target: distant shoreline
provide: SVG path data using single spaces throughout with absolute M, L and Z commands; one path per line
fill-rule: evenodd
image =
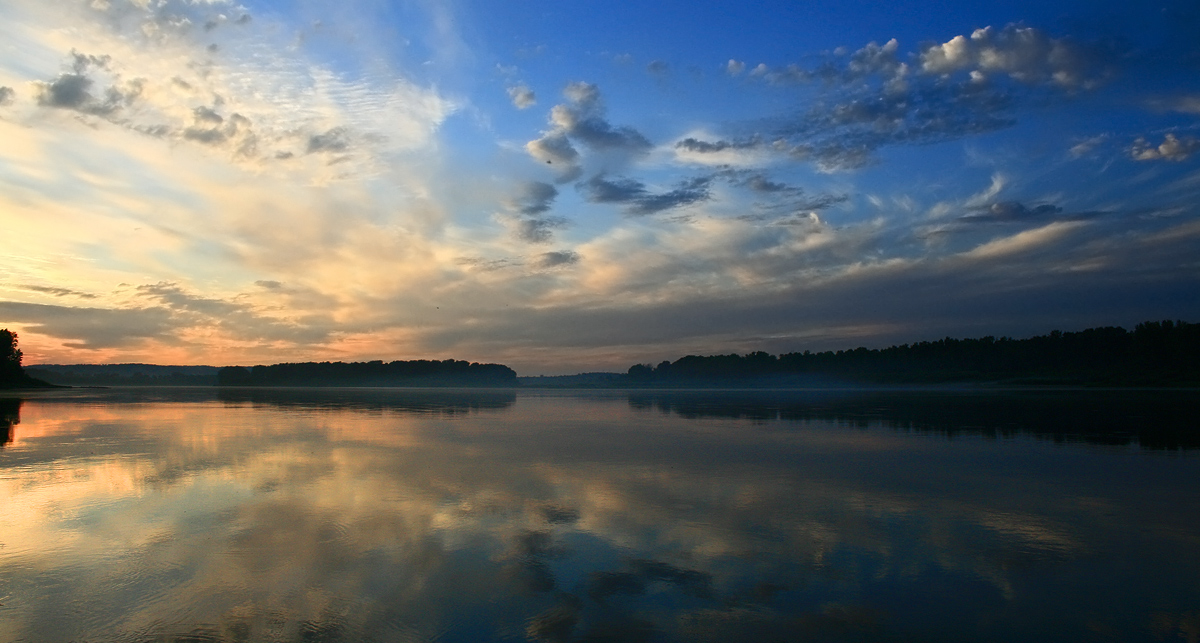
M 592 372 L 553 376 L 520 376 L 508 365 L 454 360 L 284 363 L 252 366 L 169 366 L 142 364 L 33 365 L 26 367 L 28 374 L 55 385 L 85 386 L 484 387 L 567 389 L 703 390 L 708 389 L 806 389 L 952 386 L 980 388 L 1200 388 L 1200 324 L 1168 321 L 1139 323 L 1131 332 L 1119 327 L 1098 327 L 1076 332 L 1057 331 L 1024 339 L 991 336 L 963 339 L 947 338 L 875 349 L 859 348 L 814 353 L 807 351 L 774 355 L 761 351 L 738 355 L 688 355 L 672 361 L 631 365 L 627 372 Z

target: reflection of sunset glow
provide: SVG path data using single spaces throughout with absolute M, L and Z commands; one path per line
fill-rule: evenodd
M 249 628 L 256 636 L 289 638 L 323 614 L 358 632 L 376 631 L 381 620 L 409 623 L 414 636 L 435 636 L 463 613 L 477 613 L 495 599 L 509 605 L 519 631 L 533 612 L 552 609 L 521 583 L 590 598 L 608 590 L 587 585 L 609 573 L 622 582 L 666 583 L 654 578 L 705 579 L 719 595 L 732 595 L 758 583 L 798 589 L 834 573 L 847 599 L 878 584 L 904 584 L 932 573 L 981 582 L 1013 604 L 1045 599 L 1014 575 L 1013 561 L 1072 561 L 1114 535 L 1093 529 L 1109 515 L 1138 509 L 1096 487 L 1083 496 L 1011 496 L 984 457 L 996 444 L 837 427 L 813 421 L 765 424 L 723 419 L 693 420 L 632 410 L 620 399 L 521 398 L 510 407 L 468 411 L 414 411 L 397 408 L 311 408 L 211 402 L 112 405 L 33 400 L 23 406 L 17 439 L 0 454 L 0 494 L 7 499 L 0 563 L 8 612 L 0 625 L 0 639 L 15 640 L 34 632 L 58 641 L 85 635 L 87 626 L 44 622 L 46 612 L 68 602 L 112 614 L 94 632 L 154 632 L 188 621 Z M 646 582 L 628 576 L 635 563 L 659 565 Z M 690 619 L 717 618 L 714 605 L 699 605 Z M 1164 526 L 1184 518 L 1154 516 Z M 566 415 L 567 404 L 586 410 Z

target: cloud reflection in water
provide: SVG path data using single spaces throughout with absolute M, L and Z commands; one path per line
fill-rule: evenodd
M 856 412 L 876 415 L 862 427 L 821 414 L 854 406 L 848 399 L 821 399 L 822 413 L 786 416 L 759 398 L 739 401 L 741 411 L 695 411 L 696 398 L 592 395 L 382 391 L 197 393 L 177 402 L 116 391 L 27 400 L 0 459 L 0 494 L 8 499 L 0 555 L 0 638 L 8 640 L 443 640 L 637 641 L 642 640 L 891 640 L 929 637 L 1070 638 L 1100 626 L 1138 638 L 1184 618 L 1200 601 L 1192 581 L 1200 570 L 1182 554 L 1194 550 L 1198 514 L 1177 509 L 1200 506 L 1194 457 L 1020 439 L 982 440 L 969 433 L 894 432 L 876 397 Z

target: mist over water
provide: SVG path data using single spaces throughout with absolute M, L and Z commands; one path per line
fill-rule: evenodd
M 565 392 L 345 389 L 115 389 L 62 391 L 0 402 L 0 641 L 1179 641 L 1200 636 L 1200 448 L 1195 392 Z

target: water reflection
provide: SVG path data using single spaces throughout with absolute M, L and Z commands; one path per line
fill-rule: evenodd
M 20 422 L 20 410 L 23 400 L 17 399 L 0 399 L 0 449 L 13 440 L 13 427 Z
M 1056 441 L 1073 441 L 1109 445 L 1135 444 L 1152 449 L 1200 449 L 1200 392 L 1189 390 L 1167 391 L 1078 390 L 1038 391 L 815 391 L 656 391 L 629 393 L 629 406 L 641 410 L 655 410 L 688 418 L 732 418 L 758 421 L 779 420 L 831 421 L 859 427 L 880 426 L 893 429 L 929 432 L 946 436 L 977 435 L 993 438 L 1026 434 Z
M 25 401 L 19 430 L 0 454 L 0 496 L 6 500 L 0 550 L 0 640 L 331 641 L 1127 640 L 1185 640 L 1200 608 L 1199 462 L 1187 455 L 1021 439 L 987 440 L 964 434 L 894 432 L 882 408 L 929 417 L 893 401 L 847 409 L 838 398 L 768 411 L 769 402 L 656 394 L 648 404 L 625 393 L 592 396 L 337 392 L 312 398 L 268 391 L 243 397 L 185 392 L 185 403 L 127 392 L 83 392 Z M 936 397 L 929 401 L 977 424 L 992 422 Z

